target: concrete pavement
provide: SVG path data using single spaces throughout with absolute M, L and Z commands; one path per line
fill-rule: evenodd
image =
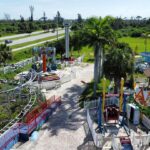
M 49 97 L 54 94 L 59 95 L 57 96 L 62 96 L 62 104 L 58 110 L 50 117 L 48 123 L 44 124 L 42 128 L 39 132 L 39 137 L 37 141 L 33 142 L 34 141 L 28 141 L 16 149 L 19 150 L 75 150 L 79 150 L 83 149 L 83 148 L 86 143 L 86 138 L 87 138 L 84 131 L 83 124 L 86 120 L 86 115 L 85 111 L 78 106 L 78 101 L 79 97 L 83 90 L 84 90 L 85 86 L 81 81 L 82 79 L 86 82 L 88 82 L 92 80 L 93 76 L 93 65 L 89 64 L 91 65 L 89 65 L 85 67 L 80 67 L 72 68 L 77 70 L 77 78 L 72 80 L 72 81 L 65 84 L 60 88 L 55 90 L 50 91 L 47 93 L 47 97 Z

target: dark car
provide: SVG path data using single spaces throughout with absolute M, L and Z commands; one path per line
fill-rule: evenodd
M 14 42 L 11 40 L 5 40 L 5 44 L 8 44 Z

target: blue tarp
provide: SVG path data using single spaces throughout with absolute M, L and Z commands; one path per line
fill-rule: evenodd
M 144 59 L 144 61 L 150 63 L 150 52 L 142 52 L 141 55 Z

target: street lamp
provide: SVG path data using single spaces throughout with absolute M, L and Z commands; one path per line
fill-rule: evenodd
M 70 22 L 67 20 L 64 21 L 65 33 L 65 57 L 68 58 L 69 58 L 69 30 Z
M 58 14 L 56 15 L 57 19 L 57 30 L 56 32 L 57 36 L 57 42 L 58 40 Z

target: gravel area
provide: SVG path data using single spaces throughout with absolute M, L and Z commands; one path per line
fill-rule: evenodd
M 84 89 L 86 85 L 81 82 L 82 80 L 86 82 L 88 82 L 92 80 L 93 76 L 93 65 L 90 64 L 85 67 L 80 67 L 72 68 L 77 70 L 76 77 L 76 79 L 74 79 L 70 82 L 64 84 L 59 88 L 55 90 L 48 91 L 46 94 L 47 98 L 55 94 L 55 95 L 63 97 L 62 98 L 62 104 L 52 116 L 50 116 L 49 121 L 43 125 L 41 130 L 39 131 L 39 135 L 38 140 L 34 142 L 30 141 L 27 142 L 16 149 L 21 150 L 77 150 L 75 149 L 81 150 L 86 141 L 86 137 L 83 125 L 85 123 L 86 119 L 86 115 L 85 111 L 78 106 L 78 100 L 80 95 Z

